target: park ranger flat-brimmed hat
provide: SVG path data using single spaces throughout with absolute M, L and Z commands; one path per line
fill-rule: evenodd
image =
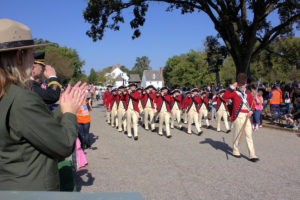
M 32 39 L 32 35 L 30 29 L 25 25 L 10 19 L 0 19 L 0 52 L 21 49 L 25 49 L 39 47 L 49 45 L 49 43 L 47 44 L 34 44 L 34 40 Z

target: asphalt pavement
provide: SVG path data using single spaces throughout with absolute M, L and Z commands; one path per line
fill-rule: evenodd
M 253 133 L 254 146 L 260 161 L 254 164 L 248 160 L 248 151 L 244 137 L 239 147 L 243 158 L 236 158 L 232 156 L 232 133 L 218 132 L 214 130 L 203 128 L 204 133 L 200 136 L 187 134 L 186 130 L 171 129 L 172 138 L 170 139 L 145 130 L 139 125 L 139 140 L 135 141 L 120 133 L 105 122 L 105 110 L 103 106 L 96 103 L 95 107 L 91 113 L 92 120 L 90 133 L 93 143 L 92 148 L 86 150 L 88 165 L 77 172 L 76 180 L 78 189 L 82 192 L 139 192 L 148 200 L 196 200 L 200 199 L 207 200 L 233 200 L 238 199 L 277 200 L 300 199 L 300 137 L 296 134 L 280 130 L 265 128 Z M 195 126 L 192 131 L 196 132 Z M 213 127 L 217 126 L 212 122 Z

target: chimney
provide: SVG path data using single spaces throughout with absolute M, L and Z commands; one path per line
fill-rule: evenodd
M 164 80 L 163 73 L 163 69 L 164 68 L 160 67 L 160 74 L 162 82 L 162 86 L 164 86 Z
M 120 68 L 120 63 L 118 63 L 117 66 L 117 68 Z

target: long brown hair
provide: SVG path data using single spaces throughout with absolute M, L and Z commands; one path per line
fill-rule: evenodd
M 0 100 L 6 92 L 12 83 L 19 86 L 24 87 L 24 85 L 25 79 L 29 78 L 32 65 L 33 62 L 32 49 L 25 49 L 21 50 L 17 50 L 0 52 Z

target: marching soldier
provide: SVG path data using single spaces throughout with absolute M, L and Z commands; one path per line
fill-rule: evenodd
M 110 101 L 111 91 L 113 86 L 111 85 L 107 85 L 107 89 L 104 94 L 103 101 L 103 106 L 104 104 L 107 110 L 106 115 L 106 121 L 109 125 L 110 123 L 110 104 L 109 99 Z
M 126 113 L 127 121 L 127 133 L 129 138 L 133 137 L 132 136 L 131 128 L 133 125 L 134 133 L 134 140 L 138 140 L 138 125 L 139 109 L 138 104 L 140 97 L 140 93 L 136 91 L 137 85 L 134 83 L 130 84 L 129 83 L 129 88 L 128 92 L 126 96 L 126 104 L 127 109 Z
M 111 121 L 111 126 L 114 127 L 118 127 L 118 121 L 117 114 L 119 98 L 119 95 L 117 95 L 117 89 L 114 89 L 110 92 L 112 92 L 112 94 L 110 102 L 111 102 L 110 105 Z
M 250 119 L 253 112 L 255 106 L 253 97 L 252 97 L 251 93 L 246 90 L 247 82 L 247 77 L 245 73 L 240 73 L 237 78 L 237 82 L 231 85 L 229 89 L 224 93 L 223 98 L 226 99 L 231 99 L 233 102 L 233 107 L 231 119 L 232 120 L 233 136 L 234 136 L 233 141 L 233 156 L 240 158 L 241 156 L 238 147 L 238 145 L 243 133 L 245 133 L 246 140 L 250 157 L 250 161 L 255 162 L 259 160 L 255 153 L 252 136 L 252 129 Z
M 48 106 L 55 103 L 59 100 L 62 86 L 59 79 L 57 78 L 55 69 L 49 65 L 46 65 L 44 61 L 45 53 L 43 53 L 45 52 L 34 55 L 35 59 L 34 63 L 32 67 L 31 78 L 27 80 L 26 79 L 25 85 L 31 90 L 37 93 L 43 100 Z M 48 84 L 41 84 L 43 74 L 47 79 Z
M 186 111 L 188 118 L 188 134 L 192 134 L 191 128 L 193 121 L 195 124 L 195 126 L 197 130 L 198 135 L 200 135 L 204 132 L 200 129 L 199 121 L 198 116 L 199 118 L 199 105 L 201 105 L 202 101 L 200 97 L 198 95 L 198 89 L 196 88 L 191 91 L 192 92 L 191 96 L 190 96 L 185 99 Z
M 191 98 L 191 93 L 190 91 L 186 91 L 185 94 L 185 96 L 182 102 L 183 118 L 184 124 L 187 124 L 188 122 L 188 115 L 186 111 L 187 109 L 187 105 L 186 103 L 189 98 Z
M 139 92 L 140 96 L 139 100 L 138 101 L 139 115 L 139 120 L 142 120 L 143 123 L 142 117 L 143 115 L 143 111 L 144 113 L 142 103 L 143 93 L 143 89 L 141 88 L 137 88 L 136 91 Z
M 220 92 L 219 90 L 219 95 L 218 95 L 213 99 L 213 103 L 216 103 L 217 122 L 217 131 L 220 132 L 220 127 L 221 119 L 223 118 L 226 130 L 226 133 L 229 133 L 230 131 L 229 124 L 228 126 L 228 121 L 227 116 L 228 118 L 229 113 L 226 102 L 223 98 L 223 94 L 225 93 L 225 90 L 221 90 Z
M 149 124 L 150 122 L 151 130 L 153 133 L 155 130 L 154 116 L 155 112 L 155 105 L 156 93 L 154 92 L 154 88 L 155 89 L 153 85 L 149 85 L 149 86 L 145 88 L 145 93 L 143 97 L 142 102 L 144 110 L 144 125 L 146 130 L 149 130 Z
M 171 114 L 172 112 L 171 121 L 171 128 L 174 129 L 174 120 L 177 120 L 178 126 L 178 128 L 182 130 L 183 127 L 181 123 L 181 112 L 182 104 L 181 106 L 182 98 L 181 91 L 177 89 L 176 89 L 172 91 L 172 96 L 173 94 L 171 101 Z
M 161 137 L 163 134 L 163 123 L 165 123 L 166 128 L 166 132 L 167 138 L 171 138 L 172 137 L 170 133 L 170 115 L 171 111 L 170 108 L 171 96 L 168 94 L 169 90 L 167 87 L 163 87 L 162 89 L 161 87 L 161 93 L 157 96 L 156 101 L 157 107 L 157 111 L 159 118 L 159 131 L 158 133 Z
M 207 128 L 211 128 L 211 127 L 209 123 L 208 116 L 208 105 L 209 101 L 207 96 L 207 92 L 203 91 L 201 94 L 201 104 L 199 106 L 199 124 L 201 128 L 202 126 L 202 119 L 203 117 L 206 123 L 207 127 Z
M 126 121 L 127 121 L 125 117 L 126 111 L 126 104 L 125 102 L 127 91 L 126 91 L 124 86 L 120 86 L 119 89 L 119 95 L 118 112 L 118 131 L 121 132 L 124 130 L 124 132 L 127 132 L 127 125 Z M 123 124 L 123 128 L 122 126 Z

